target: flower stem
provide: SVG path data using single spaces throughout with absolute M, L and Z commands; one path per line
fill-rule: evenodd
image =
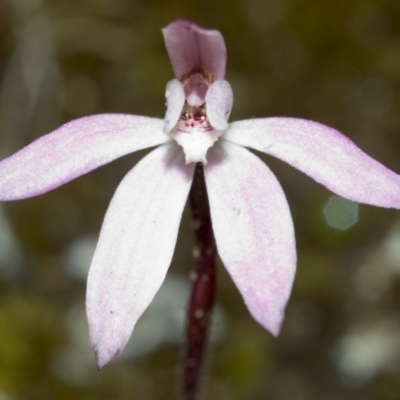
M 204 177 L 203 164 L 197 163 L 189 198 L 194 223 L 195 245 L 195 259 L 196 267 L 193 277 L 193 285 L 188 309 L 186 335 L 186 345 L 184 357 L 183 378 L 183 400 L 193 400 L 197 399 L 199 383 L 205 354 L 212 309 L 214 301 L 216 275 L 215 270 L 215 262 L 216 248 L 212 228 L 209 204 Z

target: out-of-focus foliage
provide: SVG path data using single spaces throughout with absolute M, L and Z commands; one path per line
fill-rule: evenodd
M 396 0 L 264 0 L 170 0 L 5 0 L 0 3 L 0 157 L 4 157 L 70 119 L 93 113 L 120 112 L 162 117 L 164 113 L 164 88 L 172 73 L 159 29 L 177 17 L 187 17 L 206 27 L 221 30 L 228 48 L 227 76 L 236 96 L 231 120 L 276 115 L 293 116 L 316 120 L 341 130 L 369 154 L 400 173 L 400 2 Z M 264 157 L 283 185 L 294 217 L 299 257 L 299 268 L 281 337 L 274 339 L 251 319 L 235 287 L 221 266 L 218 278 L 218 301 L 220 309 L 214 342 L 209 352 L 209 372 L 204 376 L 205 398 L 224 400 L 304 400 L 397 400 L 400 396 L 400 212 L 360 206 L 356 223 L 341 231 L 328 224 L 323 211 L 332 194 L 300 173 L 278 161 Z M 125 357 L 98 373 L 89 351 L 86 325 L 83 313 L 85 283 L 79 270 L 89 264 L 93 235 L 97 235 L 108 203 L 120 179 L 144 153 L 126 157 L 41 197 L 4 205 L 0 227 L 0 399 L 78 399 L 91 400 L 112 399 L 173 400 L 177 391 L 181 315 L 185 297 L 192 263 L 191 221 L 185 213 L 171 272 L 182 275 L 179 284 L 167 282 L 161 302 L 144 315 L 139 334 L 133 336 Z M 169 313 L 161 306 L 171 304 Z

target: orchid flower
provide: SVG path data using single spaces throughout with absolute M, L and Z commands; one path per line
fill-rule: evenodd
M 334 129 L 308 120 L 281 117 L 254 119 L 228 123 L 233 101 L 232 89 L 225 79 L 226 50 L 223 38 L 218 31 L 204 29 L 185 20 L 176 20 L 162 30 L 175 77 L 166 85 L 167 108 L 165 120 L 134 115 L 106 114 L 84 117 L 68 123 L 40 138 L 0 163 L 0 200 L 15 200 L 40 195 L 129 153 L 142 149 L 158 146 L 138 163 L 124 178 L 117 189 L 107 211 L 89 273 L 87 289 L 87 313 L 91 340 L 99 369 L 115 359 L 125 346 L 138 319 L 150 303 L 163 282 L 172 258 L 182 214 L 192 182 L 196 163 L 202 163 L 211 212 L 212 226 L 219 255 L 242 296 L 251 315 L 275 337 L 280 331 L 296 268 L 296 254 L 294 230 L 288 204 L 282 189 L 272 171 L 246 147 L 277 157 L 303 172 L 338 195 L 355 202 L 390 208 L 400 208 L 400 176 L 365 154 L 350 140 Z

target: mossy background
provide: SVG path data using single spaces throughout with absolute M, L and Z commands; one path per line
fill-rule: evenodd
M 291 116 L 319 121 L 340 130 L 370 155 L 400 173 L 400 2 L 396 0 L 234 0 L 170 1 L 148 0 L 7 0 L 0 3 L 0 155 L 2 159 L 68 120 L 95 113 L 116 112 L 163 117 L 165 83 L 173 77 L 160 29 L 179 16 L 223 32 L 228 51 L 227 77 L 236 95 L 231 120 L 273 116 Z M 393 400 L 400 399 L 400 254 L 400 212 L 360 205 L 357 223 L 345 231 L 328 225 L 323 211 L 332 194 L 293 168 L 271 158 L 262 156 L 278 177 L 286 193 L 295 224 L 298 253 L 298 270 L 281 337 L 275 340 L 250 317 L 235 287 L 220 263 L 218 273 L 218 303 L 224 311 L 224 334 L 209 350 L 208 369 L 203 378 L 205 399 L 248 400 Z M 97 373 L 93 359 L 68 358 L 74 339 L 70 334 L 71 312 L 84 306 L 85 282 L 69 274 L 65 255 L 72 243 L 82 237 L 98 234 L 106 208 L 121 178 L 145 152 L 122 158 L 46 195 L 4 205 L 5 220 L 0 225 L 0 388 L 0 399 L 78 399 L 86 400 L 117 399 L 164 400 L 176 398 L 179 373 L 180 350 L 177 344 L 165 344 L 142 357 L 127 357 Z M 185 212 L 171 272 L 187 278 L 192 267 L 190 214 Z M 133 338 L 130 346 L 144 346 Z M 148 324 L 149 333 L 159 327 Z

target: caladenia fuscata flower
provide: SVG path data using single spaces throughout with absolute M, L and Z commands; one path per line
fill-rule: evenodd
M 241 294 L 250 313 L 261 325 L 275 336 L 279 334 L 296 269 L 295 239 L 291 215 L 283 190 L 269 168 L 245 147 L 257 150 L 286 161 L 338 195 L 353 201 L 388 208 L 400 208 L 400 177 L 364 153 L 350 140 L 332 128 L 307 120 L 280 117 L 252 119 L 228 123 L 233 101 L 232 89 L 225 79 L 226 50 L 223 38 L 218 31 L 206 30 L 185 20 L 177 20 L 162 30 L 175 77 L 166 86 L 167 109 L 165 120 L 133 115 L 105 114 L 86 117 L 75 120 L 42 137 L 0 163 L 0 200 L 22 199 L 45 193 L 122 156 L 141 149 L 159 146 L 146 156 L 127 174 L 118 187 L 107 211 L 88 277 L 87 294 L 87 311 L 91 341 L 99 369 L 115 359 L 125 346 L 138 319 L 150 303 L 163 282 L 173 254 L 182 213 L 190 191 L 193 214 L 199 225 L 197 233 L 201 253 L 199 259 L 207 271 L 198 273 L 209 282 L 213 271 L 215 248 Z M 203 301 L 210 308 L 213 288 Z M 205 309 L 199 308 L 194 319 L 202 319 Z M 192 183 L 194 175 L 201 181 L 197 189 Z M 192 299 L 196 308 L 197 294 Z

